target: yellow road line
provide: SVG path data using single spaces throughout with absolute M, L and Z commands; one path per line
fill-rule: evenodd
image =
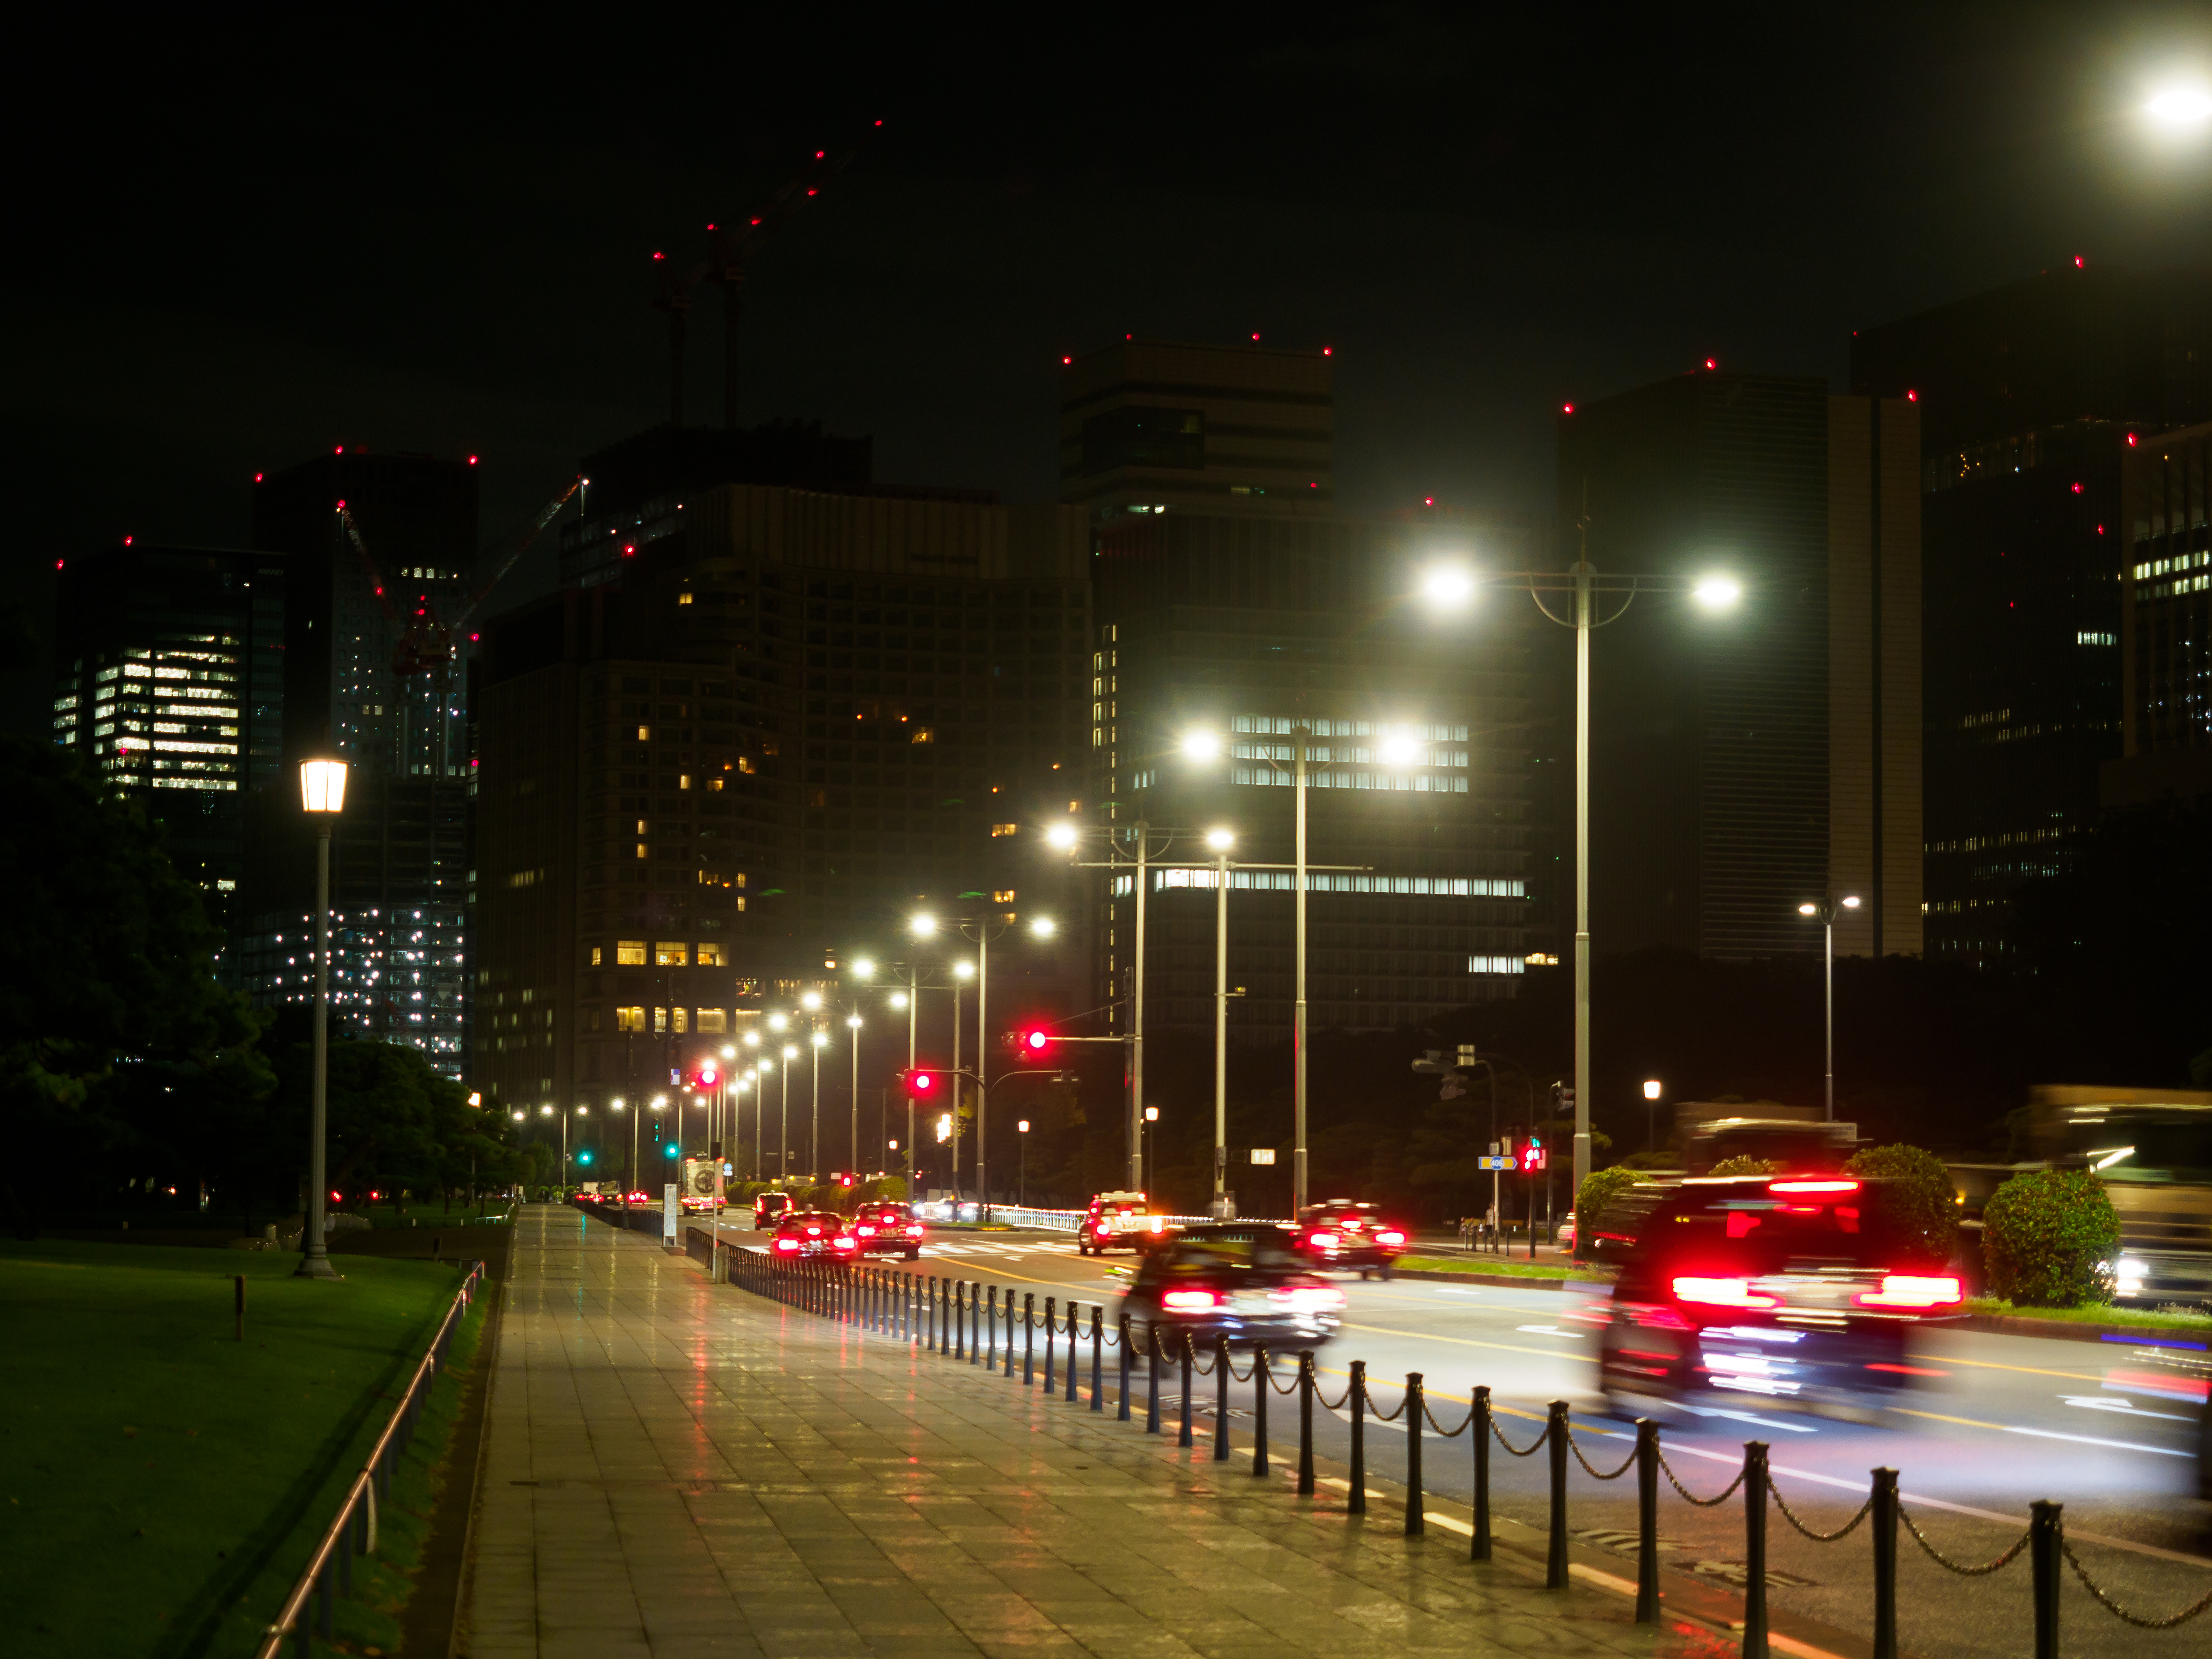
M 2101 1376 L 1952 1358 L 1948 1355 L 1916 1355 L 1908 1356 L 1914 1360 L 1933 1364 L 1954 1364 L 1982 1369 L 1991 1369 L 2023 1374 L 2057 1377 L 2070 1380 L 2100 1382 L 2104 1380 Z
M 1341 1328 L 1347 1330 L 1359 1330 L 1374 1334 L 1498 1351 L 1519 1352 L 1552 1358 L 1577 1357 L 1572 1351 L 1537 1350 L 1521 1346 L 1483 1341 L 1425 1333 L 1409 1333 L 1346 1321 Z

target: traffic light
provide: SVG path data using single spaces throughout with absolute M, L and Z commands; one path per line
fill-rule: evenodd
M 720 1079 L 719 1069 L 713 1061 L 706 1061 L 700 1066 L 696 1075 L 696 1086 L 702 1089 L 713 1089 L 718 1085 Z
M 1054 1040 L 1052 1031 L 1042 1026 L 1031 1026 L 1022 1029 L 1016 1035 L 1016 1047 L 1022 1058 L 1027 1060 L 1040 1060 L 1048 1056 Z
M 855 1175 L 849 1171 L 841 1171 L 837 1177 L 837 1184 L 842 1188 L 850 1188 L 857 1183 Z
M 587 1149 L 579 1150 L 576 1155 L 577 1162 L 581 1164 L 588 1165 L 593 1161 L 594 1154 L 591 1150 Z
M 1524 1172 L 1543 1171 L 1547 1167 L 1547 1152 L 1540 1138 L 1531 1135 L 1523 1152 L 1522 1166 Z
M 670 1158 L 674 1158 L 679 1156 L 679 1148 L 677 1143 L 672 1140 L 664 1145 L 664 1156 Z
M 909 1098 L 917 1102 L 929 1102 L 950 1097 L 949 1075 L 942 1072 L 917 1069 L 903 1073 L 905 1090 Z

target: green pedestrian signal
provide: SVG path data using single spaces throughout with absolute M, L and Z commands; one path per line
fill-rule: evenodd
M 678 1146 L 672 1141 L 664 1145 L 664 1156 L 672 1158 L 678 1156 Z
M 577 1155 L 578 1163 L 587 1165 L 593 1161 L 593 1153 L 588 1150 L 582 1150 Z

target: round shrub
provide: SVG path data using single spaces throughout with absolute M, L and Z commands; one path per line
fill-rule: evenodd
M 1984 1247 L 1989 1286 L 1992 1293 L 2025 1306 L 2069 1307 L 2109 1301 L 2112 1287 L 2112 1266 L 2119 1244 L 2119 1221 L 2100 1181 L 2087 1170 L 2027 1171 L 2008 1179 L 1992 1194 L 1984 1211 Z
M 1785 1165 L 1779 1160 L 1767 1159 L 1745 1155 L 1737 1155 L 1721 1160 L 1713 1165 L 1710 1173 L 1715 1176 L 1771 1176 L 1783 1173 Z
M 1896 1265 L 1937 1268 L 1951 1261 L 1957 1244 L 1958 1212 L 1953 1180 L 1942 1161 L 1928 1151 L 1908 1144 L 1859 1149 L 1844 1165 L 1847 1174 L 1886 1180 L 1888 1185 L 1882 1212 L 1886 1237 L 1882 1243 L 1896 1256 Z
M 1626 1188 L 1650 1179 L 1642 1171 L 1621 1165 L 1593 1171 L 1583 1182 L 1577 1196 L 1575 1251 L 1578 1255 L 1587 1254 L 1586 1242 L 1593 1238 L 1607 1207 Z

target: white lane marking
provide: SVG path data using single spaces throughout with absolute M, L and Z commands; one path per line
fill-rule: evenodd
M 1480 1291 L 1468 1288 L 1445 1286 L 1431 1286 L 1431 1292 L 1437 1295 L 1476 1297 L 1481 1294 Z
M 2097 1396 L 2075 1396 L 2062 1395 L 2057 1396 L 2067 1406 L 2153 1419 L 2187 1423 L 2195 1420 L 2186 1415 L 2146 1411 L 2135 1406 L 2130 1401 Z
M 1519 1332 L 1547 1334 L 1580 1340 L 1584 1333 L 1562 1331 L 1555 1325 L 1523 1324 L 1515 1328 Z
M 1684 1406 L 1684 1409 L 1695 1415 L 1705 1418 L 1721 1418 L 1767 1428 L 1806 1434 L 1816 1434 L 1820 1431 L 1815 1427 L 1723 1408 Z

